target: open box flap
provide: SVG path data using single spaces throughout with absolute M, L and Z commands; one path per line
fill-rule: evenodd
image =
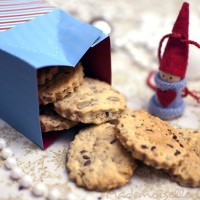
M 75 66 L 76 64 L 86 52 L 102 34 L 102 31 L 88 24 L 82 22 L 70 16 L 70 15 L 59 9 L 54 9 L 53 11 L 47 14 L 38 17 L 28 22 L 18 25 L 13 28 L 6 31 L 0 33 L 0 49 L 9 53 L 23 60 L 32 66 L 38 68 L 44 66 L 60 65 Z

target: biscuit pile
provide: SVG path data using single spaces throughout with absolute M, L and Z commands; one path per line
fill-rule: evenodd
M 56 131 L 61 130 L 68 129 L 80 123 L 91 124 L 100 124 L 104 122 L 116 119 L 120 116 L 120 114 L 126 107 L 126 101 L 123 95 L 114 89 L 108 84 L 104 82 L 90 78 L 84 76 L 83 67 L 80 62 L 74 67 L 55 67 L 43 68 L 38 70 L 38 92 L 40 107 L 40 120 L 42 132 Z
M 76 182 L 77 185 L 91 190 L 104 191 L 119 187 L 123 185 L 129 181 L 133 175 L 137 167 L 137 161 L 140 160 L 145 164 L 168 173 L 172 179 L 182 186 L 193 187 L 200 187 L 200 131 L 197 131 L 189 129 L 176 129 L 172 127 L 166 122 L 143 111 L 137 111 L 126 109 L 116 121 L 114 124 L 108 123 L 103 123 L 99 125 L 93 125 L 80 131 L 75 137 L 74 141 L 71 142 L 67 158 L 67 168 L 69 173 L 69 177 Z
M 172 179 L 180 185 L 190 187 L 200 187 L 200 131 L 188 129 L 175 129 L 166 122 L 141 110 L 137 111 L 126 108 L 126 102 L 124 96 L 112 88 L 109 84 L 90 78 L 84 77 L 82 65 L 80 63 L 74 68 L 50 68 L 38 73 L 39 95 L 41 112 L 40 119 L 42 131 L 46 132 L 51 131 L 67 129 L 79 123 L 84 123 L 89 125 L 87 127 L 79 131 L 74 140 L 71 142 L 67 157 L 67 162 L 66 166 L 69 174 L 69 178 L 75 181 L 78 186 L 84 187 L 90 190 L 105 191 L 119 187 L 129 182 L 137 167 L 137 161 L 140 160 L 145 164 L 168 173 Z
M 144 111 L 140 111 L 126 110 L 118 120 L 118 123 L 116 127 L 118 131 L 117 133 L 117 137 L 122 145 L 129 151 L 132 153 L 132 157 L 139 160 L 143 161 L 147 165 L 151 166 L 157 169 L 161 169 L 168 173 L 172 178 L 174 180 L 182 186 L 193 187 L 200 187 L 200 131 L 197 131 L 189 129 L 176 129 L 172 127 L 166 122 L 158 118 L 151 115 Z

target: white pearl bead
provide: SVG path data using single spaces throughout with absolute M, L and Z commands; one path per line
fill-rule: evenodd
M 53 189 L 49 192 L 48 196 L 48 200 L 58 200 L 60 198 L 60 194 L 58 190 L 57 189 Z
M 4 139 L 0 138 L 0 150 L 4 149 L 6 145 L 6 143 Z
M 18 180 L 16 179 L 20 179 L 23 175 L 23 174 L 22 170 L 18 167 L 14 167 L 11 171 L 11 176 L 12 178 Z
M 12 152 L 10 148 L 4 148 L 2 151 L 2 157 L 5 159 L 12 156 Z
M 36 196 L 44 196 L 46 194 L 47 190 L 47 188 L 45 184 L 43 183 L 40 183 L 36 184 L 33 188 L 33 194 Z
M 11 169 L 17 165 L 16 163 L 16 159 L 11 157 L 8 157 L 5 162 L 5 165 L 7 169 Z
M 31 186 L 33 181 L 32 177 L 28 175 L 23 176 L 20 180 L 20 185 L 24 187 L 25 188 L 27 188 Z

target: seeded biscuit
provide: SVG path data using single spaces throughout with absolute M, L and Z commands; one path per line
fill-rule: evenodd
M 54 75 L 58 72 L 58 67 L 54 66 L 56 67 L 47 67 L 39 69 L 38 72 L 37 79 L 38 77 L 38 84 L 41 85 L 45 84 L 46 82 L 47 81 L 52 79 Z
M 187 151 L 187 155 L 186 157 L 176 168 L 172 170 L 171 175 L 172 179 L 182 186 L 193 187 L 200 187 L 200 131 L 198 130 L 179 128 L 178 131 L 177 140 L 179 140 L 184 146 L 184 147 Z
M 54 103 L 55 109 L 60 115 L 73 121 L 79 121 L 83 123 L 90 123 L 99 124 L 111 120 L 117 119 L 120 115 L 122 111 L 126 108 L 126 101 L 124 96 L 114 89 L 107 83 L 97 80 L 90 78 L 84 78 L 83 84 L 75 91 L 63 99 Z
M 200 130 L 196 130 L 188 128 L 177 128 L 178 134 L 176 138 L 179 141 L 184 144 L 185 144 L 185 148 L 188 150 L 195 151 L 199 156 L 200 158 Z
M 84 187 L 90 190 L 104 191 L 116 188 L 123 185 L 127 183 L 134 172 L 136 168 L 136 164 L 134 159 L 131 156 L 122 146 L 116 138 L 116 131 L 115 126 L 109 123 L 105 123 L 100 125 L 93 125 L 80 131 L 76 136 L 74 140 L 70 145 L 70 146 L 67 158 L 67 164 L 66 164 L 70 179 L 74 180 L 78 186 Z
M 55 112 L 51 107 L 47 107 L 40 116 L 40 123 L 42 132 L 57 131 L 63 130 L 65 129 L 69 129 L 78 124 L 78 122 L 71 121 L 67 119 L 62 117 Z
M 45 105 L 56 101 L 62 99 L 66 96 L 74 91 L 76 87 L 77 87 L 82 83 L 84 74 L 83 71 L 83 67 L 80 62 L 76 67 L 60 67 L 62 68 L 52 79 L 48 81 L 43 85 L 39 85 L 38 91 L 39 95 L 39 100 L 40 104 L 44 104 Z
M 118 123 L 116 127 L 118 130 L 117 137 L 124 147 L 128 150 L 132 152 L 132 156 L 137 159 L 141 160 L 147 165 L 149 165 L 158 169 L 162 169 L 167 170 L 171 169 L 177 166 L 184 158 L 186 151 L 179 142 L 173 139 L 173 137 L 176 132 L 176 130 L 170 126 L 167 122 L 163 121 L 160 119 L 151 115 L 144 111 L 135 111 L 128 109 L 121 115 L 122 116 L 118 119 Z

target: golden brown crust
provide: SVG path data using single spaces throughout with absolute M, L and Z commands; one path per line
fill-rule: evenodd
M 94 125 L 88 128 L 81 130 L 76 136 L 74 141 L 70 144 L 70 148 L 68 153 L 67 166 L 68 171 L 70 179 L 74 180 L 78 186 L 84 187 L 90 190 L 104 191 L 116 188 L 123 185 L 127 183 L 132 175 L 136 168 L 136 164 L 134 160 L 131 156 L 121 145 L 118 141 L 115 136 L 116 132 L 115 126 L 109 123 L 105 123 L 100 125 Z
M 187 155 L 183 161 L 176 168 L 172 170 L 170 174 L 173 180 L 174 180 L 179 184 L 182 186 L 193 187 L 200 187 L 200 131 L 198 130 L 180 128 L 176 130 L 178 131 L 178 133 L 176 139 L 179 140 L 187 151 Z
M 84 74 L 82 65 L 80 63 L 75 67 L 64 67 L 49 81 L 48 81 L 43 85 L 39 85 L 39 91 L 38 89 L 39 96 L 39 100 L 40 104 L 44 104 L 44 105 L 55 102 L 55 101 L 60 100 L 67 96 L 67 95 L 71 93 L 82 83 Z
M 90 78 L 84 78 L 83 84 L 77 88 L 77 90 L 63 99 L 54 103 L 55 110 L 62 116 L 71 120 L 75 121 L 79 121 L 83 123 L 89 123 L 100 124 L 107 121 L 117 119 L 120 115 L 122 111 L 126 108 L 126 101 L 124 96 L 114 89 L 108 84 L 104 82 Z
M 47 107 L 40 116 L 40 120 L 41 130 L 42 132 L 57 131 L 68 129 L 72 128 L 73 127 L 78 124 L 78 122 L 72 121 L 62 117 L 55 112 L 53 110 L 51 107 Z
M 144 111 L 140 111 L 126 110 L 121 116 L 118 120 L 117 128 L 118 130 L 117 136 L 119 140 L 126 149 L 132 152 L 132 156 L 137 159 L 141 160 L 147 165 L 149 165 L 159 169 L 169 170 L 176 167 L 184 158 L 186 151 L 177 141 L 172 138 L 177 131 L 167 123 L 158 118 L 151 115 Z
M 47 67 L 39 69 L 38 72 L 37 79 L 38 77 L 38 84 L 41 85 L 45 84 L 47 81 L 52 79 L 54 75 L 58 72 L 58 67 L 54 66 L 56 67 Z

